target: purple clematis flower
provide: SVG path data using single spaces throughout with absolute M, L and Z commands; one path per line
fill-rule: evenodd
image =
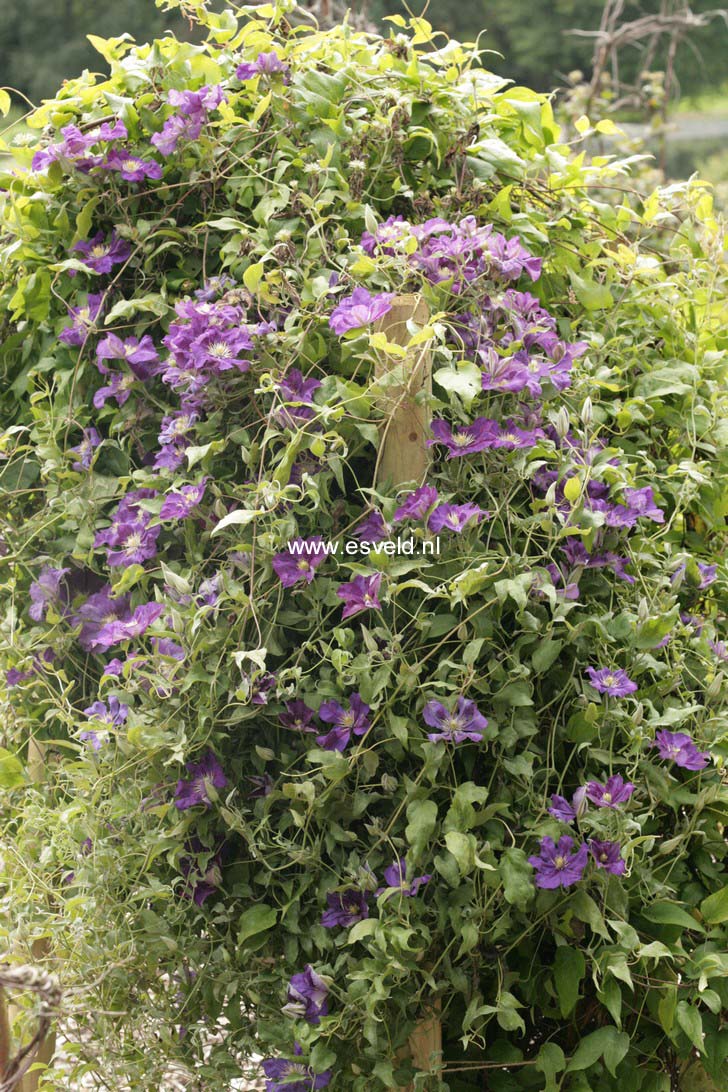
M 279 718 L 282 725 L 290 730 L 306 733 L 315 733 L 316 729 L 313 725 L 313 720 L 315 716 L 315 712 L 302 701 L 297 699 L 286 704 L 286 712 L 281 714 Z
M 332 892 L 327 895 L 327 909 L 323 914 L 321 923 L 325 928 L 348 927 L 359 921 L 368 918 L 369 914 L 368 900 L 370 896 L 369 893 L 358 888 L 349 888 L 342 892 Z
M 100 590 L 93 594 L 80 606 L 72 619 L 73 624 L 82 626 L 78 639 L 81 646 L 87 652 L 99 651 L 107 647 L 104 643 L 97 647 L 98 634 L 103 627 L 112 621 L 130 618 L 129 595 L 115 598 L 110 584 Z
M 259 75 L 269 76 L 278 75 L 287 75 L 290 70 L 288 65 L 279 56 L 274 50 L 267 53 L 263 52 L 259 54 L 255 61 L 241 63 L 236 70 L 236 77 L 242 81 L 247 81 Z
M 123 149 L 113 149 L 100 165 L 103 169 L 117 171 L 122 179 L 133 182 L 140 182 L 146 179 L 159 180 L 162 176 L 162 166 L 155 160 L 145 159 Z
M 355 736 L 363 736 L 371 727 L 368 717 L 371 708 L 363 702 L 359 693 L 355 692 L 350 695 L 348 710 L 337 702 L 332 700 L 323 703 L 318 711 L 319 718 L 326 723 L 331 724 L 332 728 L 325 735 L 317 736 L 316 741 L 320 746 L 327 750 L 343 751 L 348 744 L 352 731 Z
M 329 325 L 335 334 L 340 336 L 349 331 L 359 329 L 373 323 L 391 310 L 391 302 L 394 298 L 395 293 L 381 293 L 377 295 L 371 295 L 366 288 L 357 287 L 351 295 L 342 299 L 330 316 Z
M 314 970 L 309 963 L 303 972 L 292 976 L 289 982 L 287 998 L 287 1002 L 282 1011 L 295 1019 L 304 1019 L 312 1025 L 319 1025 L 321 1016 L 328 1015 L 328 987 L 325 981 Z
M 102 701 L 98 700 L 84 710 L 84 714 L 88 717 L 103 721 L 111 725 L 118 727 L 126 721 L 129 711 L 129 707 L 125 704 L 120 702 L 116 695 L 111 695 L 108 701 L 108 705 Z
M 392 865 L 385 869 L 383 874 L 384 885 L 376 890 L 375 894 L 377 897 L 389 889 L 395 888 L 403 897 L 416 897 L 421 888 L 431 881 L 431 875 L 423 875 L 415 878 L 411 881 L 406 881 L 407 867 L 405 858 L 398 858 Z
M 621 855 L 621 847 L 619 842 L 611 841 L 602 841 L 592 838 L 589 843 L 589 848 L 597 867 L 602 869 L 614 875 L 623 875 L 626 869 L 626 864 Z
M 265 1060 L 261 1063 L 263 1071 L 266 1077 L 266 1092 L 310 1092 L 324 1088 L 329 1085 L 332 1074 L 330 1070 L 317 1074 L 302 1062 L 295 1059 L 300 1057 L 302 1053 L 301 1046 L 297 1042 L 294 1047 L 294 1060 L 278 1058 Z
M 114 265 L 125 263 L 131 255 L 131 247 L 129 243 L 117 236 L 115 231 L 112 231 L 110 239 L 106 241 L 103 231 L 99 231 L 93 238 L 87 241 L 80 241 L 73 246 L 72 250 L 81 254 L 84 264 L 96 273 L 107 273 L 111 271 Z
M 69 308 L 69 315 L 72 319 L 71 324 L 59 332 L 59 340 L 69 346 L 81 346 L 88 336 L 101 312 L 104 301 L 103 294 L 88 293 L 87 304 Z
M 673 733 L 667 730 L 661 730 L 656 733 L 655 740 L 649 745 L 658 748 L 660 758 L 672 760 L 677 765 L 684 768 L 697 771 L 706 767 L 710 759 L 710 752 L 700 752 L 690 736 L 685 733 Z
M 207 751 L 198 762 L 187 762 L 185 768 L 190 777 L 186 779 L 180 779 L 177 783 L 174 801 L 176 807 L 180 810 L 186 810 L 199 804 L 209 808 L 212 802 L 209 795 L 209 788 L 222 789 L 228 785 L 228 780 L 215 754 L 211 751 Z
M 280 380 L 279 389 L 281 399 L 285 403 L 285 407 L 278 410 L 277 415 L 283 424 L 295 427 L 298 422 L 311 420 L 315 414 L 313 399 L 314 392 L 322 386 L 321 381 L 313 377 L 305 378 L 298 368 L 290 368 Z
M 442 741 L 458 743 L 466 741 L 481 742 L 484 730 L 489 722 L 479 711 L 473 701 L 465 699 L 462 695 L 458 697 L 455 712 L 450 712 L 440 701 L 432 700 L 424 706 L 423 717 L 427 725 L 440 730 L 433 733 L 428 733 L 428 739 L 433 742 Z
M 248 799 L 255 799 L 264 798 L 272 792 L 274 785 L 273 778 L 267 773 L 260 775 L 251 775 L 246 779 L 254 786 L 248 793 Z
M 489 518 L 490 513 L 482 509 L 477 504 L 470 503 L 461 505 L 442 504 L 435 508 L 428 519 L 428 527 L 431 532 L 435 533 L 445 530 L 461 533 L 472 521 L 479 523 L 484 519 Z
M 337 596 L 343 600 L 345 605 L 342 615 L 342 620 L 366 610 L 373 609 L 381 609 L 381 604 L 378 598 L 378 594 L 382 577 L 382 573 L 376 573 L 370 576 L 357 576 L 350 582 L 339 587 L 336 592 Z
M 72 463 L 72 469 L 79 471 L 90 469 L 93 459 L 94 453 L 103 440 L 95 428 L 91 427 L 83 430 L 83 437 L 82 442 L 69 450 L 78 455 L 78 459 Z
M 201 502 L 205 493 L 208 477 L 205 477 L 197 484 L 183 486 L 178 492 L 172 492 L 165 497 L 160 513 L 160 519 L 186 519 Z
M 57 603 L 60 598 L 61 587 L 64 578 L 71 570 L 67 568 L 61 568 L 57 569 L 50 566 L 44 566 L 41 570 L 37 580 L 32 583 L 29 590 L 31 602 L 28 613 L 33 620 L 39 622 L 43 620 L 49 608 Z
M 180 869 L 187 882 L 181 893 L 184 898 L 191 899 L 197 906 L 202 907 L 205 901 L 219 889 L 222 881 L 222 855 L 219 850 L 214 853 L 197 838 L 193 837 L 187 844 L 185 848 L 190 855 L 180 858 Z M 207 858 L 207 865 L 203 864 L 199 857 Z
M 599 692 L 610 696 L 621 697 L 637 691 L 638 687 L 636 683 L 631 680 L 623 670 L 605 668 L 597 669 L 590 666 L 587 670 L 590 685 Z
M 545 889 L 567 888 L 580 881 L 588 860 L 588 845 L 582 844 L 573 854 L 574 841 L 569 835 L 563 835 L 556 844 L 549 836 L 540 840 L 539 855 L 529 857 L 528 862 L 536 869 L 535 882 L 537 887 Z
M 378 509 L 374 509 L 358 524 L 353 532 L 354 536 L 364 542 L 377 543 L 387 539 L 391 531 L 390 526 L 385 522 L 381 513 Z
M 163 604 L 150 602 L 139 606 L 127 617 L 108 622 L 100 627 L 93 638 L 93 651 L 104 650 L 118 643 L 143 635 L 152 623 L 157 619 L 164 609 Z
M 284 587 L 292 587 L 299 582 L 303 581 L 309 584 L 313 581 L 316 569 L 328 556 L 321 536 L 313 536 L 305 539 L 299 537 L 289 542 L 286 550 L 275 555 L 272 562 L 272 566 Z
M 156 373 L 159 362 L 159 355 L 150 335 L 144 335 L 140 340 L 133 336 L 123 340 L 113 333 L 109 333 L 97 346 L 96 353 L 99 370 L 102 374 L 109 374 L 109 370 L 99 362 L 110 360 L 120 360 L 129 364 L 137 378 L 144 379 L 150 378 Z
M 570 803 L 562 796 L 556 794 L 552 794 L 551 799 L 551 806 L 547 809 L 551 815 L 563 822 L 570 823 L 582 815 L 586 808 L 587 791 L 585 785 L 576 790 Z
M 656 506 L 654 499 L 653 489 L 649 487 L 625 489 L 624 493 L 628 508 L 639 517 L 647 518 L 658 523 L 665 523 L 664 511 Z
M 610 776 L 604 785 L 594 781 L 587 782 L 586 795 L 591 802 L 600 807 L 615 809 L 621 804 L 629 800 L 635 788 L 634 784 L 627 782 L 619 775 Z
M 196 91 L 169 90 L 167 99 L 169 104 L 178 108 L 176 113 L 166 119 L 161 131 L 151 135 L 151 142 L 163 156 L 171 155 L 176 149 L 180 139 L 195 140 L 199 137 L 203 126 L 208 121 L 208 114 L 222 103 L 225 98 L 222 88 L 218 86 L 213 87 L 205 86 Z
M 448 459 L 476 453 L 492 448 L 500 430 L 498 423 L 492 420 L 480 417 L 474 420 L 470 425 L 458 427 L 454 431 L 450 424 L 442 419 L 433 420 L 431 428 L 435 439 L 426 441 L 429 446 L 439 442 L 448 448 Z
M 422 519 L 438 500 L 438 491 L 432 486 L 425 485 L 412 492 L 400 506 L 394 512 L 394 523 L 406 519 Z

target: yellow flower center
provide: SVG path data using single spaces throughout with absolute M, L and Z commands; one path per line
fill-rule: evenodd
M 472 441 L 472 435 L 466 432 L 462 432 L 452 436 L 452 441 L 456 446 L 461 447 L 469 445 Z
M 141 544 L 141 534 L 138 532 L 134 532 L 124 541 L 124 549 L 127 551 L 132 551 L 138 549 Z
M 93 246 L 90 252 L 92 257 L 97 258 L 103 257 L 107 253 L 108 249 L 105 244 L 98 244 Z
M 135 159 L 128 159 L 122 162 L 122 168 L 128 171 L 133 171 L 140 167 L 141 165 L 140 161 Z
M 341 719 L 341 725 L 344 727 L 352 727 L 354 724 L 354 714 L 350 711 L 344 714 Z
M 557 869 L 562 869 L 566 863 L 566 859 L 562 856 L 557 856 L 555 859 L 554 864 Z
M 304 559 L 300 559 L 297 564 L 297 568 L 302 571 L 308 571 L 310 568 L 310 563 Z
M 604 681 L 605 685 L 610 686 L 615 685 L 616 681 L 616 677 L 612 674 L 605 675 Z
M 612 801 L 612 794 L 608 792 L 603 793 L 603 799 L 605 803 L 611 803 Z
M 608 860 L 608 855 L 604 852 L 600 854 L 600 858 L 599 858 L 601 863 L 606 863 Z

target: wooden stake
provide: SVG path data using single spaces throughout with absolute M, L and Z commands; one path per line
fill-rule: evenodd
M 423 483 L 429 466 L 429 449 L 426 442 L 430 436 L 432 380 L 432 363 L 427 344 L 423 343 L 411 350 L 402 358 L 384 355 L 376 368 L 376 378 L 381 381 L 377 386 L 379 407 L 385 416 L 380 431 L 380 448 L 374 476 L 375 484 L 386 482 L 396 486 L 409 482 Z M 409 1038 L 409 1052 L 416 1069 L 428 1073 L 439 1064 L 442 1054 L 442 1029 L 439 1000 L 423 1016 Z M 411 336 L 406 324 L 411 320 L 422 328 L 429 320 L 429 309 L 421 296 L 405 294 L 396 297 L 389 312 L 378 321 L 376 330 L 385 334 L 388 341 L 406 348 Z
M 429 450 L 425 443 L 430 434 L 431 412 L 428 399 L 432 392 L 431 373 L 431 356 L 425 343 L 410 351 L 404 358 L 384 356 L 376 368 L 376 378 L 387 381 L 380 384 L 381 396 L 378 403 L 386 416 L 380 431 L 380 447 L 375 474 L 375 485 L 387 481 L 397 485 L 412 481 L 423 483 L 429 463 Z M 377 322 L 376 330 L 385 334 L 389 342 L 405 347 L 411 338 L 406 323 L 411 319 L 419 326 L 425 326 L 430 315 L 423 297 L 412 294 L 396 296 L 390 311 Z M 416 396 L 423 390 L 426 396 L 416 401 Z
M 426 1073 L 432 1072 L 442 1061 L 442 1024 L 440 1016 L 440 1003 L 438 999 L 431 1011 L 417 1024 L 409 1039 L 410 1051 L 415 1068 Z M 416 1085 L 412 1083 L 409 1087 L 409 1092 L 414 1092 Z

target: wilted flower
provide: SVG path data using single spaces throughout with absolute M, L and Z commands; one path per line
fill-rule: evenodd
M 551 837 L 545 837 L 540 840 L 539 855 L 529 857 L 528 862 L 536 869 L 535 881 L 537 888 L 554 889 L 560 887 L 570 887 L 581 880 L 588 858 L 588 849 L 586 844 L 580 845 L 576 852 L 572 852 L 575 841 L 569 836 L 563 835 L 556 845 Z
M 95 428 L 91 427 L 83 430 L 83 438 L 81 443 L 70 449 L 80 457 L 72 463 L 72 469 L 79 471 L 90 469 L 93 459 L 94 453 L 103 440 Z
M 657 747 L 661 758 L 674 761 L 676 765 L 691 770 L 701 770 L 708 765 L 710 758 L 710 752 L 700 752 L 690 736 L 686 733 L 673 733 L 667 730 L 661 730 L 656 733 L 655 739 L 649 746 Z
M 309 963 L 304 971 L 291 977 L 288 988 L 287 1002 L 282 1011 L 291 1017 L 304 1019 L 313 1025 L 319 1025 L 321 1016 L 328 1015 L 328 985 L 314 970 Z
M 407 867 L 405 858 L 400 858 L 383 871 L 384 885 L 376 890 L 375 895 L 378 896 L 389 889 L 395 888 L 400 895 L 406 897 L 415 897 L 421 888 L 431 881 L 431 875 L 423 875 L 415 878 L 410 881 L 407 880 Z
M 64 577 L 71 571 L 67 568 L 54 568 L 50 566 L 43 566 L 37 580 L 32 583 L 29 590 L 31 602 L 28 612 L 30 617 L 35 621 L 41 622 L 46 614 L 49 607 L 58 602 Z
M 330 1069 L 318 1075 L 302 1062 L 289 1059 L 264 1059 L 261 1064 L 266 1078 L 266 1092 L 310 1092 L 328 1087 L 332 1075 Z M 294 1047 L 294 1056 L 300 1057 L 302 1053 L 301 1046 L 297 1042 Z M 301 1079 L 294 1080 L 297 1076 Z
M 549 813 L 554 817 L 564 822 L 570 823 L 582 814 L 586 806 L 586 797 L 587 791 L 585 785 L 576 790 L 573 795 L 571 804 L 562 796 L 558 794 L 552 794 L 551 799 L 551 805 L 548 809 Z

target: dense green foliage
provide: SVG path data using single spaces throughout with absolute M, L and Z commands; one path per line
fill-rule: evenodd
M 410 1082 L 407 1036 L 435 1002 L 445 1030 L 444 1069 L 416 1086 L 458 1092 L 670 1092 L 672 1078 L 696 1055 L 721 1087 L 728 1075 L 725 724 L 726 313 L 721 230 L 698 183 L 641 194 L 633 163 L 589 157 L 564 141 L 546 97 L 494 78 L 454 41 L 433 52 L 429 25 L 395 23 L 391 38 L 290 28 L 280 6 L 240 19 L 207 17 L 207 42 L 100 43 L 112 75 L 71 80 L 29 120 L 37 141 L 12 147 L 17 170 L 1 175 L 2 572 L 3 706 L 0 795 L 4 829 L 0 902 L 3 936 L 19 960 L 44 936 L 65 989 L 63 1013 L 75 1077 L 98 1074 L 98 1087 L 157 1089 L 171 1060 L 197 1074 L 202 1087 L 222 1092 L 255 1054 L 290 1058 L 296 1040 L 304 1063 L 339 1092 L 374 1092 Z M 342 543 L 375 507 L 387 522 L 417 483 L 374 482 L 386 390 L 374 369 L 404 352 L 371 323 L 335 333 L 330 316 L 361 285 L 373 293 L 414 291 L 428 303 L 430 323 L 411 327 L 409 351 L 433 356 L 435 417 L 457 428 L 480 418 L 515 422 L 523 433 L 452 460 L 436 444 L 428 481 L 447 503 L 480 505 L 490 516 L 440 536 L 439 557 L 419 549 L 432 535 L 421 518 L 397 526 L 419 544 L 413 556 L 328 556 L 308 580 L 288 583 L 275 565 L 297 535 Z M 518 330 L 479 355 L 463 333 L 466 313 L 508 325 L 518 308 L 503 278 L 553 316 L 558 343 L 579 345 L 572 368 L 532 389 L 484 389 L 482 369 L 529 345 Z M 535 282 L 487 265 L 456 280 L 428 277 L 419 227 L 435 216 L 459 225 L 470 215 L 541 259 Z M 573 884 L 547 891 L 529 861 L 545 837 L 619 841 L 626 872 L 612 874 L 593 860 Z M 311 735 L 282 723 L 289 702 L 348 704 L 355 693 L 371 708 L 369 730 L 330 750 L 320 716 Z M 229 341 L 211 340 L 195 415 L 181 426 L 183 339 L 206 314 Z M 466 697 L 489 719 L 481 741 L 431 741 L 425 707 Z M 635 789 L 617 808 L 592 803 L 573 827 L 549 814 L 550 799 L 621 774 Z M 284 1008 L 288 981 L 310 964 L 328 983 L 328 1015 L 313 1023 Z M 662 758 L 652 743 L 662 732 L 688 733 L 705 755 L 692 769 Z M 350 929 L 321 924 L 327 901 L 356 889 L 368 910 Z M 164 141 L 185 118 L 175 94 L 215 86 L 198 130 Z M 627 696 L 607 697 L 590 684 L 589 669 L 623 670 L 635 682 Z M 344 621 L 340 588 L 376 576 L 374 600 Z M 615 524 L 633 490 L 652 491 L 661 515 Z M 360 245 L 393 214 L 414 225 L 389 246 Z M 237 68 L 275 50 L 285 70 L 238 79 Z M 213 752 L 224 775 L 192 787 L 188 768 Z M 406 860 L 408 884 L 374 893 L 398 857 Z M 162 368 L 127 364 L 148 337 Z M 188 486 L 199 491 L 184 518 L 168 514 Z M 217 369 L 233 342 L 250 366 Z M 294 368 L 321 385 L 295 397 Z M 99 297 L 97 320 L 68 312 Z M 131 182 L 132 154 L 143 160 L 150 176 Z
M 195 37 L 194 26 L 183 18 L 158 11 L 151 0 L 26 0 L 22 5 L 13 0 L 0 0 L 0 72 L 6 84 L 22 91 L 35 101 L 52 94 L 65 77 L 77 75 L 84 67 L 100 68 L 100 60 L 86 39 L 86 34 L 107 37 L 128 33 L 137 40 L 148 40 L 168 28 L 179 37 Z M 569 73 L 577 69 L 589 73 L 593 40 L 568 34 L 571 29 L 596 30 L 600 22 L 604 0 L 465 0 L 455 5 L 446 0 L 429 0 L 425 15 L 435 28 L 466 42 L 480 37 L 480 47 L 494 52 L 485 58 L 486 66 L 515 80 L 545 91 L 564 84 Z M 708 28 L 694 31 L 678 48 L 676 70 L 681 93 L 692 93 L 723 83 L 728 30 L 719 19 Z M 407 9 L 395 1 L 374 0 L 365 8 L 375 25 L 384 26 L 383 17 L 397 11 L 406 17 Z M 634 19 L 660 8 L 656 0 L 631 1 L 624 5 L 623 20 Z M 629 77 L 641 53 L 635 48 L 625 52 L 621 62 L 622 77 Z M 698 13 L 716 8 L 710 0 L 697 0 L 691 6 Z M 665 53 L 658 50 L 651 65 L 655 70 L 664 67 Z M 408 6 L 415 15 L 422 14 L 425 4 L 417 0 Z M 223 0 L 213 0 L 207 5 L 218 12 L 224 8 Z

